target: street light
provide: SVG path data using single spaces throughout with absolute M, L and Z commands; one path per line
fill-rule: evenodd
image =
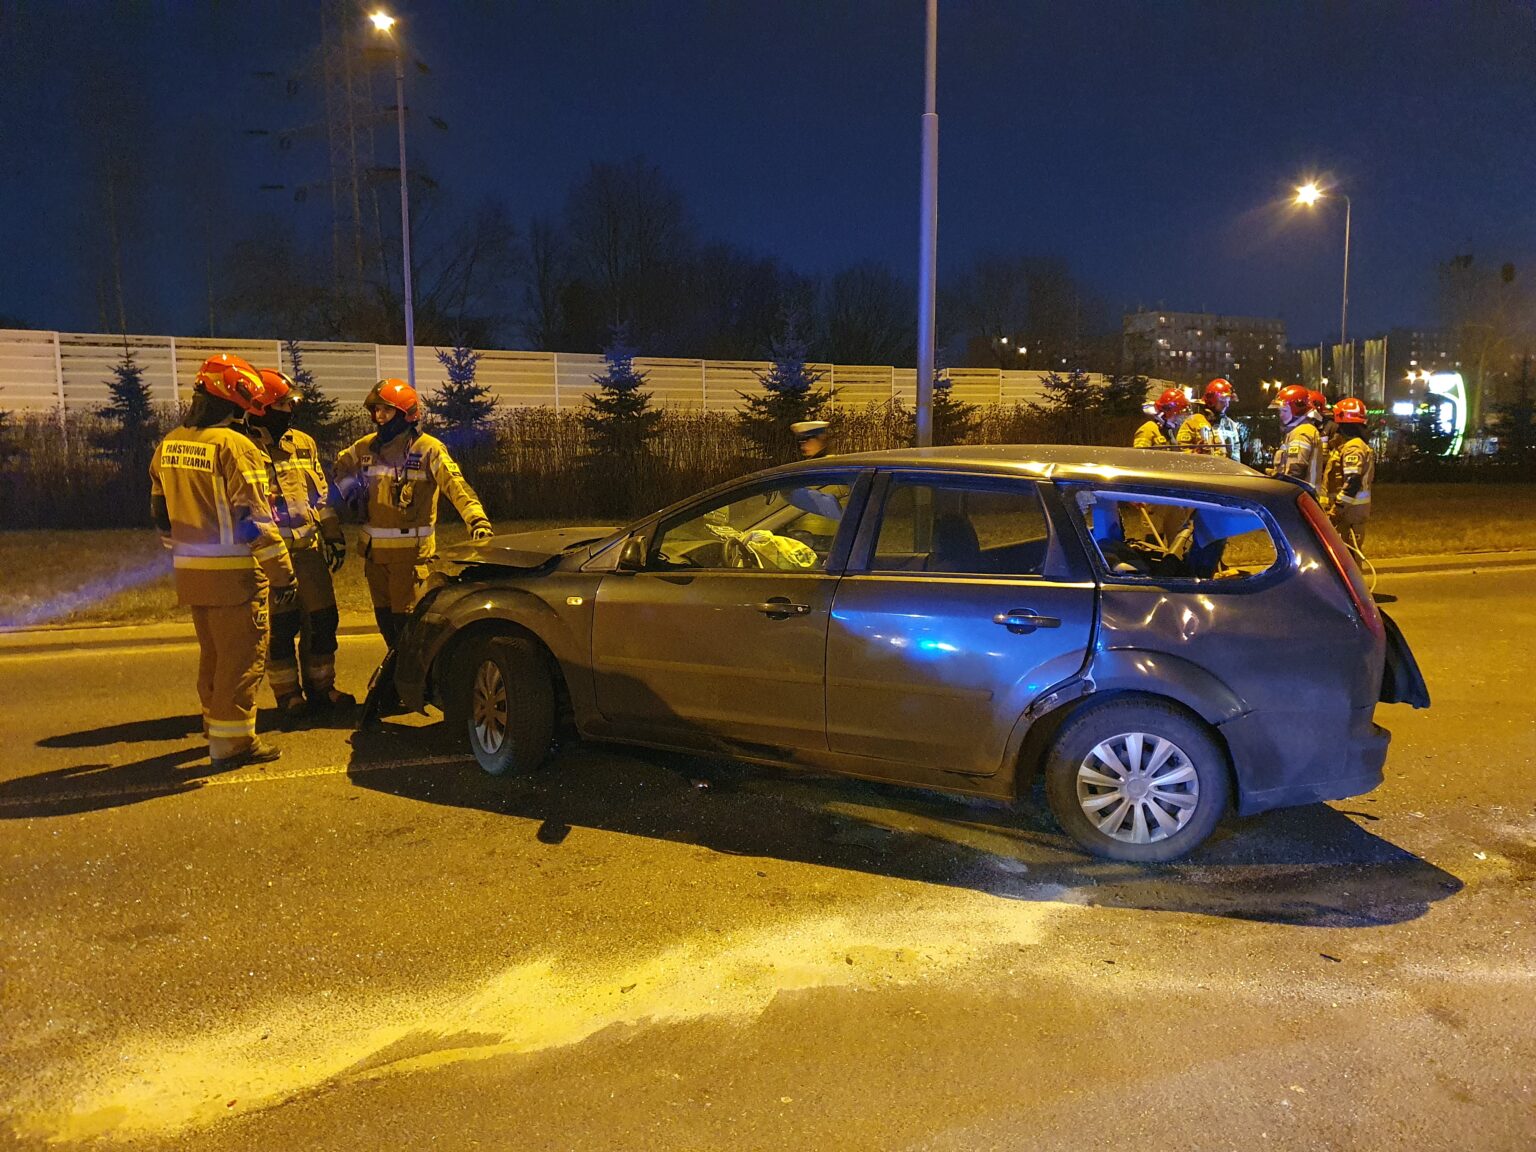
M 1350 241 L 1352 206 L 1349 195 L 1338 193 L 1346 204 L 1346 214 L 1344 240 L 1344 260 L 1340 342 L 1341 346 L 1347 345 L 1347 320 Z M 1310 181 L 1296 188 L 1295 203 L 1305 207 L 1311 207 L 1324 197 L 1324 192 L 1315 181 Z M 1350 374 L 1352 383 L 1353 371 L 1353 358 L 1351 355 Z
M 407 380 L 414 391 L 415 385 L 414 354 L 414 321 L 409 203 L 405 130 L 405 108 L 403 91 L 404 71 L 400 41 L 394 30 L 397 20 L 383 11 L 375 11 L 369 18 L 378 34 L 389 37 L 394 51 L 397 110 L 402 241 L 402 273 L 403 283 Z

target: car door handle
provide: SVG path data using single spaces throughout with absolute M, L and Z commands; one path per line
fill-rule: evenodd
M 1020 633 L 1031 631 L 1037 628 L 1059 628 L 1061 623 L 1059 618 L 1040 615 L 1028 609 L 1018 609 L 1003 613 L 996 614 L 993 618 L 994 623 L 1008 628 L 1011 632 Z
M 751 606 L 757 611 L 773 618 L 786 618 L 790 616 L 805 615 L 811 611 L 810 605 L 790 602 L 787 597 L 777 597 Z

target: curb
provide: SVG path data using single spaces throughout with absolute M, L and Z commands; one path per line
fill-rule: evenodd
M 186 644 L 197 642 L 189 621 L 173 621 L 145 625 L 97 624 L 0 629 L 0 658 L 60 649 L 101 649 Z M 1379 577 L 1462 571 L 1474 572 L 1536 565 L 1536 550 L 1464 553 L 1390 558 L 1372 562 Z M 345 637 L 375 634 L 375 621 L 357 613 L 344 616 L 337 635 Z
M 1371 562 L 1379 575 L 1420 573 L 1464 570 L 1474 572 L 1485 570 L 1536 565 L 1536 549 L 1498 552 L 1483 552 L 1387 558 Z

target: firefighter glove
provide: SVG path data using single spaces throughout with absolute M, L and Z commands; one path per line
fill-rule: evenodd
M 272 613 L 282 613 L 293 609 L 297 604 L 297 584 L 291 583 L 280 587 L 272 587 L 270 595 L 270 605 Z
M 347 547 L 344 539 L 324 541 L 328 568 L 333 573 L 337 572 L 343 565 L 347 555 Z
M 474 527 L 471 531 L 471 536 L 472 540 L 477 541 L 488 539 L 493 535 L 493 530 L 491 526 L 485 522 Z

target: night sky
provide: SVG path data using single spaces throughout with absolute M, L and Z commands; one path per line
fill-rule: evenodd
M 1536 35 L 1529 3 L 983 2 L 940 0 L 940 268 L 952 269 L 980 251 L 1061 255 L 1118 310 L 1139 305 L 1282 316 L 1297 344 L 1337 331 L 1342 212 L 1299 215 L 1282 204 L 1298 177 L 1317 173 L 1341 182 L 1355 200 L 1351 331 L 1433 320 L 1434 264 L 1460 251 L 1526 268 L 1536 255 Z M 559 212 L 570 184 L 592 161 L 647 156 L 685 193 L 698 231 L 817 274 L 874 258 L 911 277 L 916 262 L 922 1 L 449 3 L 419 0 L 397 7 L 413 49 L 433 71 L 411 80 L 412 134 L 446 198 L 463 207 L 500 195 L 516 221 Z M 319 110 L 256 71 L 298 71 L 311 64 L 318 9 L 299 3 L 11 3 L 0 2 L 0 220 L 4 224 L 0 314 L 38 327 L 95 330 L 99 318 L 88 257 L 100 183 L 93 178 L 92 111 L 106 95 L 117 131 L 134 141 L 144 196 L 128 250 L 134 329 L 199 333 L 204 255 L 263 211 L 318 223 L 325 195 L 304 206 L 258 186 L 320 177 L 318 153 L 284 153 L 244 129 L 293 127 Z M 450 125 L 444 134 L 421 122 L 430 113 Z

